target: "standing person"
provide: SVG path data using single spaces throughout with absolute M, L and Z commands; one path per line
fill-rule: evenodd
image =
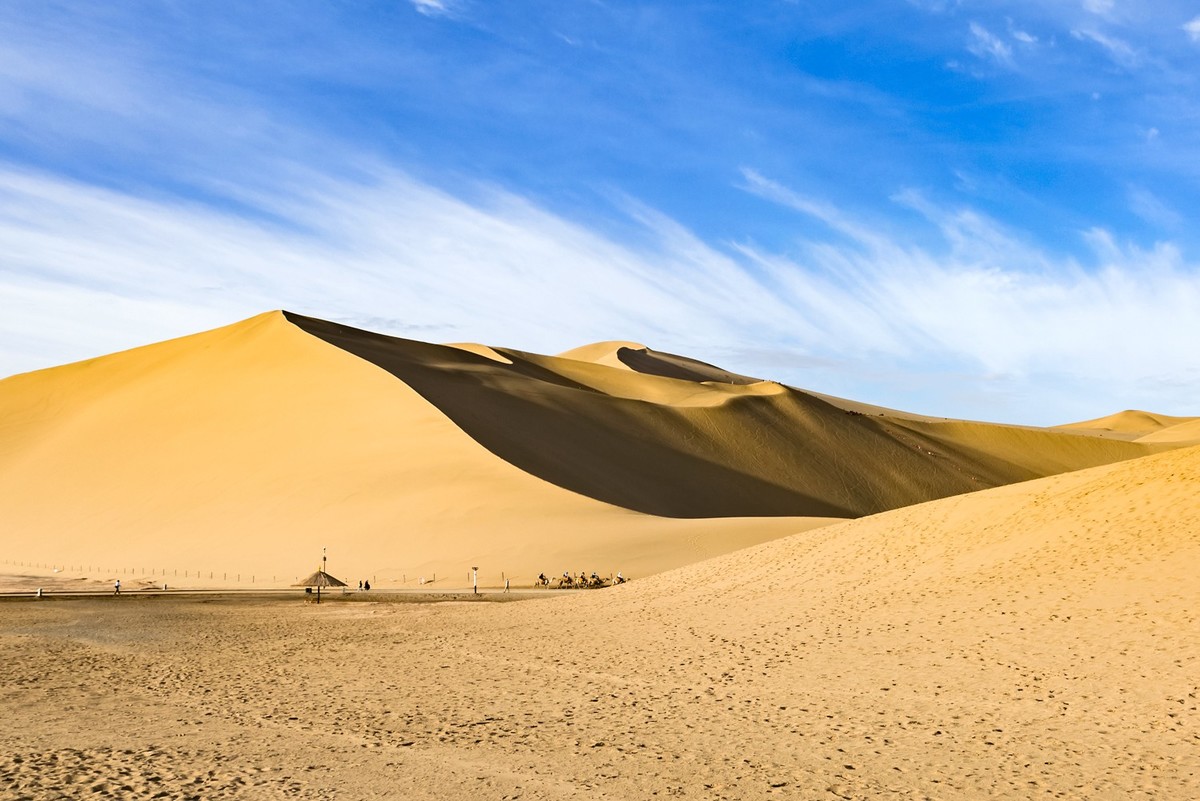
M 120 579 L 116 579 L 114 587 L 114 595 L 119 595 L 121 590 L 121 584 Z

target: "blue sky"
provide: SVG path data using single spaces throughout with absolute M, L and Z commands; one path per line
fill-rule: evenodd
M 428 341 L 474 341 L 550 353 L 600 339 L 630 339 L 799 386 L 931 414 L 1050 425 L 1132 407 L 1200 415 L 1200 243 L 1194 222 L 1200 170 L 1200 5 L 1116 0 L 670 3 L 395 0 L 391 2 L 14 2 L 0 8 L 0 375 L 35 369 L 202 330 L 278 307 Z

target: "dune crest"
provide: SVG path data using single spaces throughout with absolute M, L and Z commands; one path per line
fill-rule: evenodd
M 937 498 L 1143 455 L 1170 446 L 1112 441 L 1049 430 L 919 418 L 911 415 L 870 414 L 840 407 L 816 395 L 769 382 L 743 384 L 675 378 L 499 348 L 513 365 L 478 362 L 435 346 L 389 337 L 297 315 L 288 318 L 306 331 L 383 368 L 414 389 L 492 453 L 530 473 L 565 488 L 628 509 L 666 517 L 779 516 L 855 517 Z
M 477 343 L 451 343 L 446 346 L 467 351 L 504 364 L 512 364 L 511 360 L 491 347 Z
M 412 389 L 374 365 L 306 333 L 276 311 L 213 331 L 0 381 L 0 524 L 14 558 L 71 566 L 70 576 L 127 575 L 127 583 L 161 584 L 286 583 L 312 571 L 323 546 L 329 546 L 335 575 L 384 577 L 393 586 L 417 586 L 420 577 L 462 587 L 470 565 L 482 565 L 481 580 L 493 587 L 509 577 L 528 584 L 539 571 L 598 570 L 644 575 L 827 522 L 797 518 L 678 521 L 645 516 L 562 489 L 492 455 Z M 504 366 L 488 357 L 446 346 L 419 346 L 466 371 Z
M 763 379 L 740 375 L 699 360 L 651 349 L 639 343 L 616 341 L 608 341 L 587 345 L 559 354 L 557 358 L 567 358 L 627 370 L 641 374 L 688 381 L 733 384 L 755 384 Z

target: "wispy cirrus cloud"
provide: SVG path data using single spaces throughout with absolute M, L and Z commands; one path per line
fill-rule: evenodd
M 1184 219 L 1181 214 L 1151 191 L 1141 187 L 1131 187 L 1129 191 L 1129 200 L 1130 210 L 1135 214 L 1150 223 L 1164 230 L 1174 230 L 1183 224 Z
M 1070 33 L 1077 39 L 1093 42 L 1101 47 L 1112 61 L 1123 67 L 1132 69 L 1140 66 L 1143 60 L 1142 54 L 1130 44 L 1124 40 L 1092 28 L 1075 28 Z
M 1197 16 L 1187 22 L 1182 26 L 1182 30 L 1186 33 L 1192 42 L 1200 43 L 1200 16 Z
M 271 193 L 263 215 L 280 223 L 251 222 L 202 206 L 136 197 L 19 170 L 0 170 L 0 295 L 7 309 L 40 308 L 38 315 L 11 314 L 0 320 L 0 358 L 9 370 L 29 369 L 176 336 L 280 307 L 401 335 L 439 341 L 470 339 L 553 353 L 590 340 L 625 338 L 715 361 L 737 356 L 730 368 L 815 389 L 934 413 L 1053 423 L 1128 405 L 1129 398 L 1175 412 L 1200 388 L 1200 359 L 1189 345 L 1200 336 L 1200 274 L 1170 244 L 1139 250 L 1098 229 L 1085 234 L 1096 263 L 1088 267 L 1048 255 L 975 210 L 944 208 L 912 191 L 896 198 L 935 230 L 942 245 L 936 251 L 899 240 L 871 224 L 747 169 L 741 185 L 748 193 L 825 224 L 830 235 L 802 237 L 786 254 L 744 242 L 709 243 L 661 212 L 628 199 L 615 210 L 642 228 L 639 246 L 613 239 L 504 190 L 480 185 L 467 196 L 452 194 L 380 165 L 372 182 L 306 175 L 302 191 Z
M 968 51 L 980 58 L 988 59 L 1009 67 L 1013 61 L 1013 48 L 978 22 L 971 22 L 969 26 L 970 37 L 967 46 Z
M 1087 11 L 1093 14 L 1102 15 L 1106 15 L 1112 12 L 1115 4 L 1115 0 L 1082 0 L 1082 7 Z
M 410 0 L 414 8 L 420 13 L 426 16 L 436 17 L 443 16 L 454 16 L 459 11 L 458 4 L 453 0 Z

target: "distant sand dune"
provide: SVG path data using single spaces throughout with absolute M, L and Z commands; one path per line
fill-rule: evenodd
M 1149 441 L 1142 438 L 1150 434 L 1184 423 L 1199 419 L 1192 417 L 1180 417 L 1157 414 L 1138 410 L 1126 410 L 1121 412 L 1092 420 L 1062 425 L 1056 428 L 1068 430 L 1077 430 L 1097 435 L 1134 440 Z
M 713 382 L 733 384 L 753 384 L 761 381 L 761 379 L 735 374 L 713 365 L 691 358 L 654 350 L 637 343 L 613 341 L 591 344 L 562 353 L 557 357 L 591 362 L 611 367 L 623 368 L 642 374 L 699 382 Z
M 1200 418 L 1184 418 L 1184 422 L 1175 423 L 1143 435 L 1137 438 L 1137 442 L 1150 443 L 1172 443 L 1183 444 L 1200 443 Z

